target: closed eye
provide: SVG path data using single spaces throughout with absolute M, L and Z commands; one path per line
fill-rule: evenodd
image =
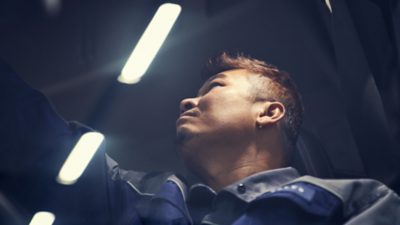
M 217 81 L 213 81 L 203 86 L 200 90 L 198 94 L 198 96 L 201 96 L 206 94 L 213 89 L 217 87 L 219 87 L 226 86 L 222 83 Z
M 223 86 L 223 84 L 218 82 L 211 82 L 208 86 L 208 90 L 210 90 L 215 87 Z
M 217 87 L 220 87 L 225 86 L 223 84 L 219 82 L 214 81 L 210 83 L 209 84 L 206 89 L 206 93 Z

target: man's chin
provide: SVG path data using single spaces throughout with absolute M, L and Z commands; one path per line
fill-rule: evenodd
M 184 145 L 192 139 L 193 136 L 194 135 L 188 132 L 177 132 L 175 142 L 178 146 L 182 146 Z
M 193 127 L 185 126 L 178 126 L 176 130 L 176 137 L 175 142 L 178 146 L 179 147 L 189 147 L 197 144 L 199 134 L 196 129 L 193 129 Z

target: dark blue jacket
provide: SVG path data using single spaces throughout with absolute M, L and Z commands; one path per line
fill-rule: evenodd
M 199 184 L 189 187 L 180 179 L 171 173 L 145 173 L 120 169 L 116 162 L 106 155 L 103 146 L 98 151 L 82 176 L 75 185 L 67 186 L 58 184 L 55 179 L 62 164 L 81 135 L 92 130 L 78 123 L 65 121 L 57 114 L 43 95 L 20 80 L 10 68 L 0 63 L 0 101 L 1 105 L 0 118 L 0 197 L 5 196 L 7 202 L 11 202 L 15 211 L 28 223 L 33 214 L 38 211 L 51 211 L 57 216 L 54 224 L 83 225 L 96 225 L 111 224 L 116 225 L 173 224 L 218 224 L 251 225 L 328 224 L 400 224 L 400 205 L 398 196 L 379 182 L 368 180 L 335 180 L 331 181 L 308 177 L 300 177 L 293 168 L 285 168 L 258 173 L 226 187 L 216 194 L 209 186 Z M 4 204 L 5 198 L 0 198 L 0 224 L 4 223 Z

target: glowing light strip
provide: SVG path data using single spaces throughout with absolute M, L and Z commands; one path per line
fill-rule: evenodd
M 37 212 L 32 218 L 30 223 L 28 224 L 31 225 L 52 225 L 55 220 L 55 216 L 53 213 L 49 212 L 41 211 L 42 212 Z
M 95 132 L 88 132 L 81 136 L 79 140 L 64 163 L 57 177 L 57 182 L 66 185 L 70 185 L 75 183 L 82 174 L 99 147 L 104 139 L 104 137 L 101 133 Z
M 140 39 L 127 61 L 119 77 L 118 76 L 118 81 L 128 84 L 133 84 L 139 82 L 141 78 L 145 73 L 165 40 L 168 34 L 173 26 L 181 11 L 181 6 L 177 4 L 165 3 L 160 6 L 146 29 Z
M 325 2 L 330 12 L 332 13 L 332 8 L 330 0 L 325 0 Z

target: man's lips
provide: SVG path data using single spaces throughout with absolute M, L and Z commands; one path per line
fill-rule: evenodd
M 189 116 L 194 117 L 198 116 L 199 113 L 196 111 L 195 111 L 189 110 L 191 111 L 187 111 L 185 112 L 180 114 L 179 118 L 186 116 Z
M 177 124 L 185 117 L 196 117 L 200 114 L 196 111 L 187 111 L 185 112 L 180 114 L 179 118 L 177 119 L 176 124 Z

